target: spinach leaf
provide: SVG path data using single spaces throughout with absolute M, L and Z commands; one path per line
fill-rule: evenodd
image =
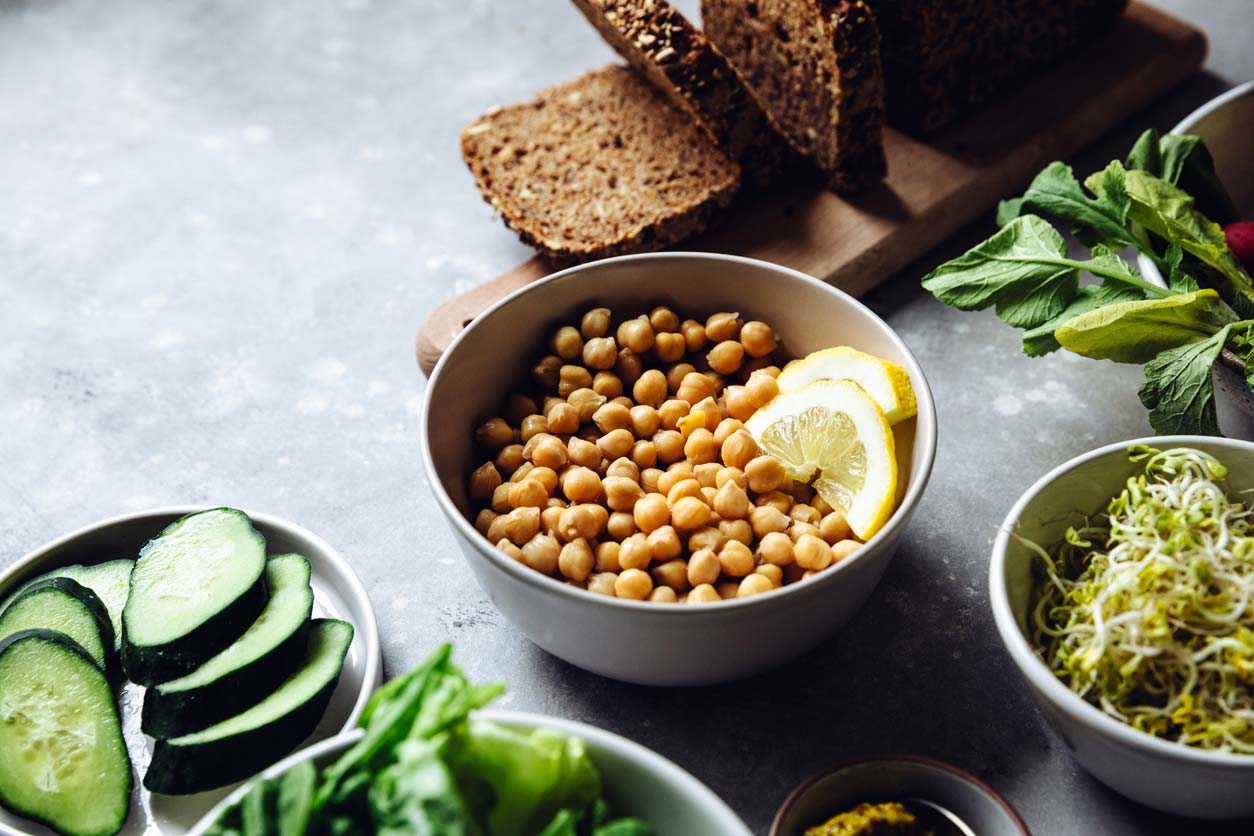
M 1061 347 L 1055 335 L 1056 329 L 1061 325 L 1083 314 L 1109 304 L 1144 299 L 1144 294 L 1140 289 L 1117 282 L 1107 282 L 1097 285 L 1087 285 L 1080 287 L 1075 297 L 1062 313 L 1036 327 L 1025 331 L 1023 337 L 1023 346 L 1025 354 L 1033 357 L 1046 355 Z
M 1208 339 L 1164 351 L 1145 366 L 1145 382 L 1139 390 L 1139 398 L 1149 411 L 1150 424 L 1158 434 L 1190 434 L 1219 435 L 1216 413 L 1212 369 L 1233 326 L 1228 325 Z
M 1058 217 L 1075 224 L 1077 237 L 1090 245 L 1101 243 L 1116 249 L 1137 245 L 1136 241 L 1126 227 L 1126 219 L 1129 206 L 1123 187 L 1123 168 L 1114 171 L 1108 170 L 1109 180 L 1100 196 L 1092 199 L 1084 192 L 1070 167 L 1061 162 L 1053 162 L 1037 175 L 1021 198 L 1000 203 L 998 213 L 998 222 L 1003 226 L 1020 216 L 1026 210 L 1033 210 Z
M 275 785 L 267 780 L 258 780 L 252 788 L 244 797 L 241 803 L 242 836 L 271 836 L 271 824 L 274 820 Z
M 281 776 L 278 782 L 277 815 L 277 836 L 306 836 L 312 811 L 317 778 L 316 769 L 311 761 L 306 761 L 294 766 Z
M 1146 363 L 1162 351 L 1207 339 L 1238 319 L 1215 291 L 1207 289 L 1165 298 L 1121 302 L 1104 306 L 1083 314 L 1059 326 L 1055 335 L 1061 346 L 1083 356 L 1126 363 Z
M 487 836 L 468 808 L 441 751 L 446 740 L 424 740 L 410 739 L 398 748 L 396 761 L 376 776 L 368 792 L 375 836 Z

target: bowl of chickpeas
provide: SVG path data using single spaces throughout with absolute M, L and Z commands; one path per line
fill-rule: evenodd
M 854 615 L 880 580 L 931 473 L 936 443 L 936 413 L 927 381 L 913 356 L 889 326 L 852 296 L 798 272 L 761 261 L 713 254 L 665 253 L 607 259 L 556 273 L 509 296 L 471 322 L 449 348 L 429 378 L 422 423 L 423 455 L 434 493 L 476 578 L 496 606 L 540 647 L 574 665 L 616 679 L 643 684 L 682 686 L 731 681 L 774 667 L 818 644 Z M 917 415 L 892 427 L 898 478 L 895 512 L 865 543 L 854 537 L 843 515 L 760 447 L 744 423 L 780 392 L 776 377 L 789 361 L 837 344 L 852 346 L 904 368 L 917 401 Z

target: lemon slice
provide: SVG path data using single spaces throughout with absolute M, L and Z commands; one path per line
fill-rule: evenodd
M 819 495 L 835 509 L 842 512 L 855 535 L 865 541 L 884 525 L 894 510 L 897 481 L 897 465 L 893 432 L 878 403 L 855 383 L 847 380 L 820 380 L 777 396 L 752 415 L 745 426 L 764 451 L 778 458 L 791 478 L 812 484 Z
M 778 384 L 781 392 L 790 392 L 818 380 L 850 380 L 856 383 L 880 405 L 890 425 L 894 425 L 917 414 L 917 402 L 907 371 L 899 365 L 847 346 L 839 346 L 818 351 L 788 365 L 778 376 Z

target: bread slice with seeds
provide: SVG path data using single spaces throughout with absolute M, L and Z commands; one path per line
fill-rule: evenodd
M 534 101 L 492 110 L 463 130 L 460 149 L 481 193 L 523 241 L 535 247 L 557 266 L 610 256 L 661 249 L 703 229 L 718 209 L 729 204 L 740 186 L 740 165 L 699 128 L 687 113 L 674 108 L 657 90 L 626 66 L 611 65 L 545 90 Z
M 831 185 L 839 191 L 852 192 L 882 179 L 887 170 L 883 147 L 884 93 L 879 32 L 870 8 L 861 0 L 701 0 L 701 12 L 706 35 L 733 64 L 763 104 L 771 121 L 797 151 L 807 156 L 827 174 Z
M 753 95 L 730 63 L 690 21 L 665 0 L 572 0 L 605 40 L 679 109 L 689 112 L 716 142 L 741 163 L 746 175 L 758 185 L 766 185 L 781 169 L 787 146 L 770 124 Z

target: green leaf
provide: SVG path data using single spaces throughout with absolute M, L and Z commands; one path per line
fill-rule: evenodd
M 1183 251 L 1178 243 L 1172 242 L 1169 246 L 1163 261 L 1168 273 L 1167 282 L 1171 290 L 1180 293 L 1188 293 L 1200 289 L 1197 281 L 1190 275 L 1184 272 L 1182 267 Z
M 1150 171 L 1180 188 L 1194 197 L 1196 208 L 1208 217 L 1220 224 L 1224 225 L 1240 220 L 1239 212 L 1215 170 L 1213 158 L 1203 140 L 1197 136 L 1169 134 L 1161 139 L 1163 167 L 1161 172 Z
M 1139 392 L 1140 399 L 1149 411 L 1150 424 L 1158 434 L 1188 434 L 1219 435 L 1216 415 L 1212 368 L 1222 349 L 1231 326 L 1227 326 L 1209 339 L 1165 351 L 1145 366 L 1145 381 Z
M 1089 245 L 1101 243 L 1119 250 L 1137 243 L 1126 227 L 1128 203 L 1123 184 L 1123 170 L 1121 165 L 1115 170 L 1109 168 L 1103 174 L 1103 189 L 1096 199 L 1085 194 L 1070 167 L 1060 162 L 1053 162 L 1038 174 L 1020 200 L 1019 213 L 1025 209 L 1034 210 L 1069 221 L 1077 227 L 1077 235 Z
M 1205 340 L 1236 321 L 1236 316 L 1215 291 L 1207 289 L 1166 298 L 1121 302 L 1104 306 L 1083 314 L 1059 326 L 1054 334 L 1062 347 L 1083 356 L 1126 363 L 1144 363 L 1166 350 Z
M 1144 294 L 1140 289 L 1117 282 L 1108 282 L 1098 285 L 1087 285 L 1080 288 L 1076 296 L 1061 314 L 1035 328 L 1025 331 L 1023 338 L 1024 353 L 1030 356 L 1043 356 L 1060 348 L 1054 331 L 1062 324 L 1080 315 L 1112 303 L 1144 299 Z
M 1136 169 L 1147 171 L 1158 176 L 1162 173 L 1162 160 L 1159 131 L 1150 127 L 1138 139 L 1129 154 L 1125 163 L 1125 168 L 1129 170 Z
M 996 217 L 996 222 L 999 227 L 1003 227 L 1017 218 L 1023 213 L 1024 203 L 1024 197 L 1019 197 L 999 201 Z
M 317 772 L 312 762 L 305 761 L 292 767 L 278 779 L 277 820 L 277 836 L 304 836 L 309 828 L 317 779 Z

